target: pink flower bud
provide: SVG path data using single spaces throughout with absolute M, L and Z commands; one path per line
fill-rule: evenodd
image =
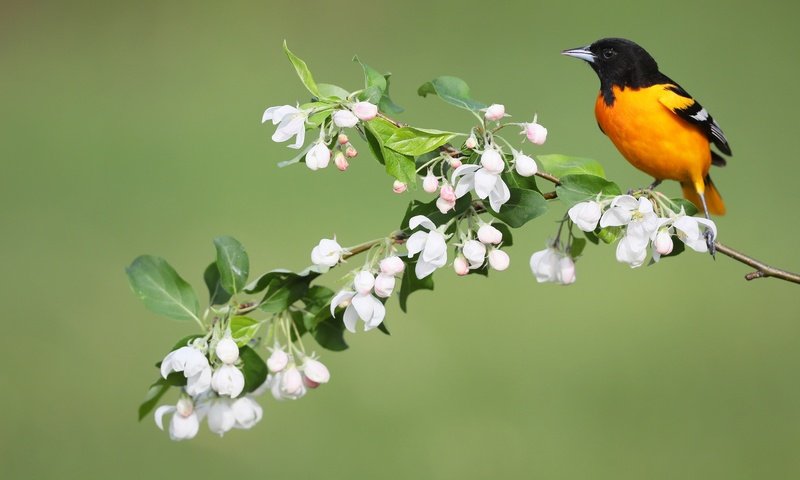
M 310 358 L 306 358 L 303 363 L 302 368 L 304 376 L 318 385 L 329 382 L 330 377 L 329 371 L 325 365 L 317 360 Z
M 347 110 L 339 110 L 334 112 L 332 116 L 333 121 L 336 126 L 342 128 L 348 128 L 353 127 L 357 124 L 359 119 L 351 111 Z
M 269 370 L 274 373 L 281 372 L 288 365 L 289 359 L 288 354 L 276 345 L 276 348 L 272 352 L 266 362 Z
M 493 248 L 488 255 L 488 261 L 490 266 L 495 270 L 499 271 L 503 271 L 507 269 L 510 263 L 510 259 L 507 253 L 499 249 Z
M 345 151 L 345 155 L 349 158 L 353 158 L 357 156 L 358 152 L 354 147 L 350 146 L 348 147 L 347 147 Z
M 463 255 L 458 255 L 455 259 L 453 263 L 454 270 L 457 275 L 463 276 L 469 273 L 469 267 L 468 263 L 466 259 Z
M 504 105 L 500 104 L 492 104 L 486 109 L 485 114 L 485 118 L 490 121 L 498 121 L 505 116 L 505 109 Z
M 515 159 L 515 169 L 517 173 L 521 176 L 525 177 L 529 177 L 534 175 L 538 172 L 538 167 L 534 159 L 529 156 L 522 154 L 518 154 Z
M 563 256 L 559 261 L 559 277 L 560 283 L 566 285 L 574 283 L 576 279 L 575 269 L 575 265 L 572 259 L 568 256 Z
M 472 133 L 467 139 L 465 142 L 465 147 L 469 149 L 474 149 L 477 147 L 478 143 L 477 139 Z
M 331 153 L 327 146 L 321 141 L 315 144 L 308 152 L 305 157 L 305 162 L 308 168 L 312 170 L 316 170 L 326 168 L 330 162 Z
M 407 189 L 407 184 L 403 183 L 398 180 L 394 180 L 392 188 L 394 193 L 400 194 L 405 192 Z
M 479 240 L 483 243 L 488 244 L 499 244 L 502 240 L 502 233 L 498 229 L 493 226 L 489 224 L 484 224 L 478 229 L 477 236 Z
M 440 212 L 444 214 L 454 209 L 456 201 L 449 201 L 440 196 L 436 201 L 436 205 Z
M 354 283 L 355 290 L 360 294 L 364 294 L 365 295 L 370 293 L 373 287 L 375 282 L 375 278 L 373 274 L 366 270 L 362 270 L 355 276 Z
M 181 397 L 176 404 L 177 413 L 184 417 L 187 417 L 193 413 L 194 406 L 191 398 Z
M 667 255 L 671 253 L 673 249 L 673 241 L 671 237 L 666 230 L 661 230 L 657 235 L 654 242 L 654 247 L 656 251 L 659 255 Z
M 303 386 L 302 376 L 299 371 L 295 366 L 291 366 L 282 375 L 279 388 L 282 393 L 290 395 L 296 395 L 301 393 Z
M 456 158 L 454 157 L 450 159 L 449 163 L 451 167 L 451 168 L 456 169 L 462 166 L 462 162 L 460 158 Z
M 405 265 L 401 258 L 395 255 L 384 258 L 380 263 L 379 266 L 382 273 L 388 275 L 396 275 L 401 273 L 404 271 Z
M 530 123 L 524 123 L 524 133 L 529 141 L 537 145 L 541 145 L 545 143 L 547 135 L 547 129 L 541 125 L 535 122 Z
M 481 164 L 488 172 L 496 174 L 502 173 L 505 167 L 505 164 L 503 159 L 499 152 L 493 148 L 487 148 L 483 153 L 480 160 Z
M 374 289 L 375 293 L 378 297 L 385 298 L 390 297 L 395 287 L 396 280 L 394 275 L 389 275 L 382 273 L 376 277 L 374 285 Z
M 340 145 L 344 145 L 348 143 L 349 141 L 349 139 L 347 135 L 343 133 L 340 133 L 338 136 L 337 140 Z
M 427 174 L 423 181 L 423 190 L 428 193 L 434 193 L 438 189 L 439 183 L 438 178 L 434 175 L 430 169 L 429 169 Z
M 349 163 L 347 159 L 343 153 L 340 151 L 335 154 L 334 161 L 335 166 L 341 171 L 345 171 L 349 168 Z
M 303 375 L 303 382 L 306 387 L 312 389 L 318 388 L 320 384 L 308 378 L 307 376 Z
M 352 110 L 356 117 L 363 121 L 368 121 L 373 119 L 377 116 L 378 110 L 377 106 L 369 102 L 365 101 L 355 103 L 352 107 Z
M 440 197 L 446 201 L 451 202 L 456 202 L 456 197 L 455 192 L 453 186 L 447 183 L 442 185 L 440 192 Z

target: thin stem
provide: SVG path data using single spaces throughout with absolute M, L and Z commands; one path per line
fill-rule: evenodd
M 754 279 L 771 277 L 781 279 L 793 283 L 800 284 L 800 275 L 770 266 L 762 262 L 718 242 L 714 242 L 717 251 L 739 262 L 756 269 L 756 270 L 745 275 L 745 279 L 749 281 Z

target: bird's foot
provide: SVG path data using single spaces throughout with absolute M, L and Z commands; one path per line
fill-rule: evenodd
M 707 230 L 703 233 L 707 244 L 708 251 L 712 257 L 715 257 L 716 250 L 715 245 L 715 236 L 711 230 Z
M 654 179 L 654 181 L 648 186 L 647 190 L 653 190 L 657 187 L 662 183 L 662 180 L 658 179 Z

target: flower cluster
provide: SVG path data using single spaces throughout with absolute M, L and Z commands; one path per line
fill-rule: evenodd
M 454 271 L 461 276 L 468 274 L 470 270 L 477 270 L 488 264 L 493 270 L 502 271 L 508 268 L 510 261 L 508 254 L 499 248 L 503 240 L 502 232 L 490 224 L 482 223 L 476 233 L 477 239 L 473 238 L 471 230 L 464 238 L 459 253 L 453 263 Z
M 298 399 L 305 395 L 308 389 L 313 389 L 330 381 L 330 373 L 326 366 L 313 356 L 304 356 L 301 352 L 289 353 L 276 343 L 267 361 L 267 366 L 270 372 L 265 382 L 253 393 L 260 394 L 268 389 L 276 400 Z

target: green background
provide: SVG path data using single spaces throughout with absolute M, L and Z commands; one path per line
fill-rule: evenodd
M 272 127 L 259 125 L 264 108 L 308 98 L 279 47 L 284 37 L 320 80 L 360 89 L 362 78 L 353 53 L 378 69 L 393 71 L 393 98 L 408 111 L 398 118 L 422 127 L 464 130 L 471 117 L 437 99 L 416 97 L 418 85 L 444 73 L 467 79 L 477 100 L 504 103 L 516 120 L 529 120 L 536 111 L 550 132 L 547 144 L 528 153 L 567 153 L 602 160 L 610 177 L 627 187 L 643 186 L 651 180 L 630 167 L 599 132 L 591 115 L 598 82 L 588 67 L 558 53 L 604 36 L 627 36 L 646 46 L 666 72 L 701 100 L 724 128 L 736 155 L 713 175 L 730 212 L 718 221 L 721 241 L 791 270 L 800 270 L 797 252 L 796 136 L 798 55 L 797 5 L 786 2 L 599 2 L 563 2 L 305 2 L 3 2 L 0 12 L 0 193 L 3 323 L 1 380 L 0 478 L 43 478 L 308 478 L 785 479 L 800 476 L 800 304 L 798 287 L 775 280 L 743 281 L 747 268 L 728 259 L 691 254 L 633 271 L 615 261 L 613 247 L 591 247 L 578 263 L 578 283 L 568 288 L 535 283 L 527 259 L 553 232 L 561 207 L 516 233 L 510 271 L 489 278 L 456 278 L 448 269 L 437 274 L 437 291 L 415 294 L 405 316 L 392 300 L 387 317 L 391 338 L 375 332 L 350 336 L 350 351 L 323 354 L 333 381 L 299 401 L 278 403 L 264 396 L 264 419 L 255 429 L 216 437 L 204 425 L 196 440 L 175 444 L 148 419 L 137 424 L 136 407 L 158 372 L 152 366 L 193 324 L 168 321 L 149 313 L 129 291 L 122 269 L 140 252 L 164 256 L 201 291 L 201 271 L 213 257 L 212 237 L 233 234 L 247 246 L 255 273 L 279 267 L 301 269 L 317 239 L 335 234 L 349 246 L 394 230 L 411 195 L 397 196 L 364 145 L 347 173 L 275 167 L 293 151 L 271 142 Z M 337 288 L 338 273 L 324 283 Z

